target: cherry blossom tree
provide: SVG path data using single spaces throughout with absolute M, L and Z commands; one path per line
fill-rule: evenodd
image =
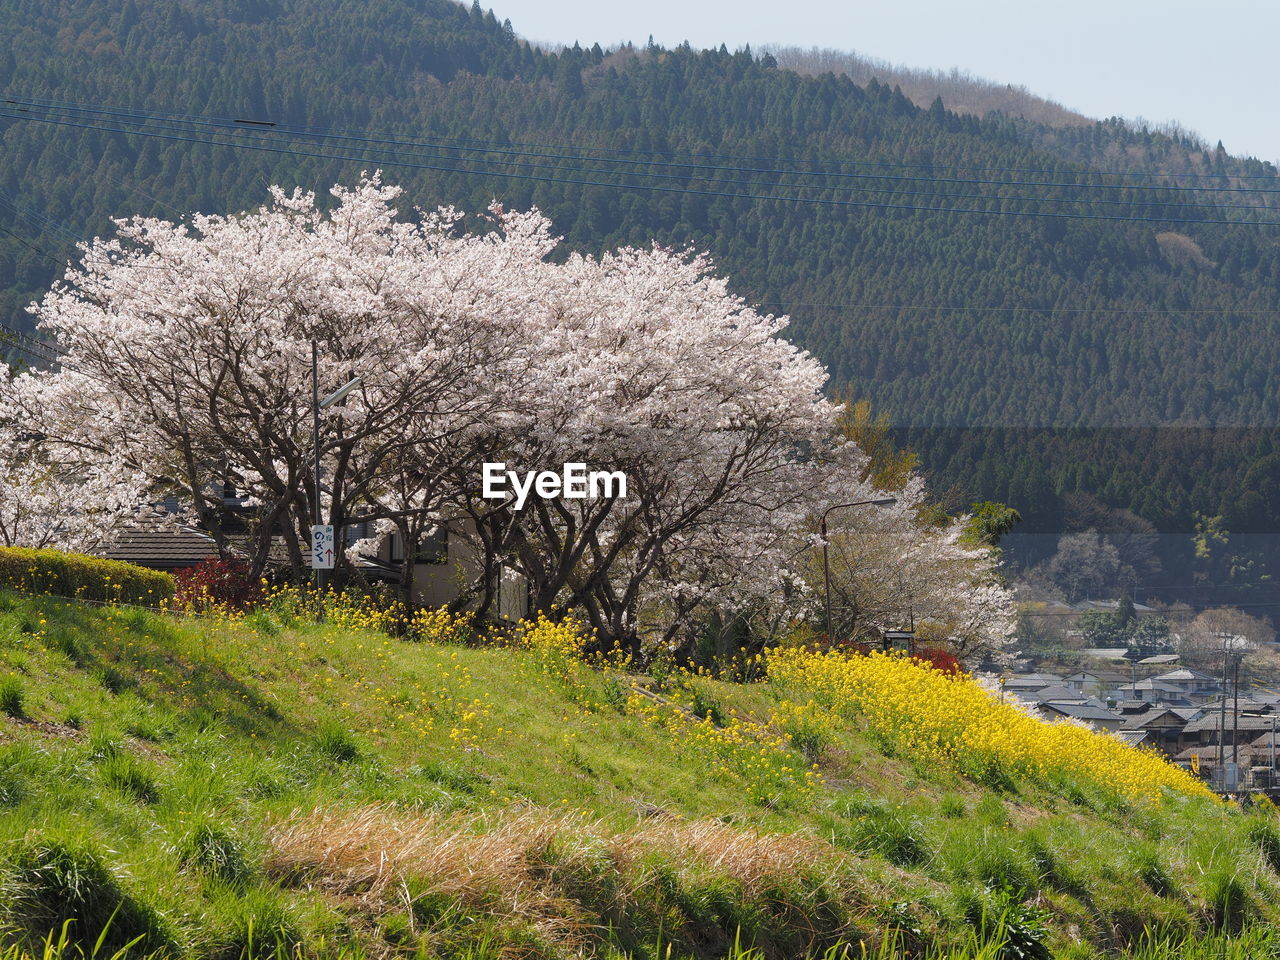
M 924 482 L 914 473 L 901 490 L 892 492 L 898 503 L 892 508 L 870 508 L 833 515 L 829 550 L 834 612 L 832 630 L 836 636 L 872 637 L 882 631 L 915 625 L 919 638 L 942 641 L 959 653 L 997 650 L 1009 644 L 1014 628 L 1013 594 L 996 570 L 997 552 L 990 546 L 974 543 L 966 536 L 968 516 L 960 516 L 937 524 L 927 509 Z M 821 575 L 816 556 L 809 570 L 814 583 Z
M 456 604 L 489 613 L 501 569 L 521 573 L 541 610 L 582 609 L 606 643 L 637 647 L 645 609 L 665 618 L 667 635 L 699 608 L 767 604 L 799 616 L 813 594 L 805 580 L 816 539 L 814 518 L 827 505 L 873 495 L 864 454 L 839 430 L 839 408 L 824 398 L 825 369 L 782 337 L 787 319 L 762 314 L 731 293 L 706 258 L 656 247 L 561 257 L 547 218 L 493 207 L 474 231 L 455 210 L 399 210 L 400 191 L 373 176 L 351 188 L 335 187 L 327 207 L 309 193 L 272 189 L 269 204 L 239 216 L 194 215 L 180 223 L 142 217 L 118 222 L 116 236 L 84 246 L 80 263 L 32 310 L 65 354 L 61 372 L 20 375 L 2 388 L 14 420 L 53 451 L 74 451 L 82 482 L 97 476 L 86 465 L 108 462 L 178 493 L 225 550 L 224 495 L 229 485 L 257 506 L 249 549 L 256 573 L 282 538 L 301 577 L 309 523 L 317 513 L 340 528 L 359 518 L 373 523 L 375 536 L 349 552 L 356 555 L 393 531 L 406 543 L 401 585 L 409 591 L 415 542 L 442 522 L 473 541 L 478 561 Z M 916 606 L 960 637 L 994 632 L 982 619 L 1003 602 L 976 553 L 960 544 L 957 529 L 935 530 L 914 522 L 920 484 L 914 480 L 897 507 L 838 524 L 848 571 L 856 571 L 865 618 L 887 618 L 891 582 L 907 577 Z M 522 507 L 480 497 L 481 464 L 499 461 L 514 470 L 554 470 L 575 461 L 628 477 L 626 498 L 533 497 Z M 318 450 L 325 467 L 319 489 L 313 479 L 312 398 L 356 378 L 360 385 L 321 415 Z
M 456 236 L 457 214 L 446 209 L 409 223 L 395 220 L 398 189 L 384 186 L 374 177 L 353 190 L 334 188 L 334 209 L 322 213 L 311 194 L 273 190 L 271 204 L 238 218 L 196 215 L 186 224 L 145 218 L 117 222 L 117 237 L 88 244 L 81 263 L 34 310 L 42 326 L 55 335 L 72 373 L 18 377 L 13 389 L 34 428 L 61 443 L 108 451 L 184 493 L 198 521 L 226 547 L 221 525 L 224 486 L 232 484 L 259 505 L 251 555 L 256 573 L 265 565 L 273 538 L 282 531 L 296 570 L 304 568 L 302 546 L 320 498 L 323 520 L 342 526 L 357 506 L 370 504 L 399 527 L 430 512 L 443 496 L 443 472 L 432 468 L 446 446 L 456 455 L 470 429 L 501 417 L 501 380 L 522 370 L 507 329 L 519 319 L 528 294 L 518 267 L 541 259 L 548 246 L 541 218 L 505 218 L 502 230 L 482 236 Z M 327 476 L 318 491 L 313 481 L 311 352 L 315 345 L 322 393 L 359 374 L 361 387 L 321 417 L 319 450 Z M 413 495 L 395 496 L 396 478 L 415 476 Z
M 779 587 L 787 578 L 782 532 L 800 528 L 818 489 L 825 489 L 840 444 L 833 429 L 836 408 L 820 393 L 827 374 L 818 362 L 779 336 L 786 320 L 760 314 L 728 292 L 726 281 L 711 274 L 708 260 L 657 248 L 622 250 L 598 259 L 574 255 L 546 281 L 549 329 L 544 378 L 519 404 L 518 427 L 504 442 L 502 461 L 524 467 L 580 461 L 628 476 L 626 499 L 532 499 L 521 512 L 509 507 L 477 518 L 479 528 L 492 531 L 489 548 L 507 555 L 530 582 L 537 608 L 580 607 L 609 641 L 637 644 L 637 612 L 657 591 L 681 608 L 726 591 L 735 577 L 744 596 L 752 590 L 745 576 Z
M 72 448 L 58 448 L 17 428 L 11 423 L 0 423 L 0 545 L 36 548 L 54 548 L 74 552 L 86 552 L 110 540 L 123 526 L 133 520 L 144 495 L 146 477 L 106 457 L 87 457 Z M 7 379 L 8 370 L 0 369 L 0 378 Z

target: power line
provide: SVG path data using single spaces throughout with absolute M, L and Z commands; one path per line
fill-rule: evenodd
M 0 203 L 12 210 L 19 217 L 25 219 L 40 228 L 51 230 L 61 235 L 64 240 L 68 240 L 74 244 L 85 242 L 83 238 L 60 222 L 54 220 L 41 212 L 22 209 L 15 199 L 0 191 Z
M 1087 204 L 1131 207 L 1138 206 L 1224 210 L 1270 211 L 1276 208 L 1265 204 L 1230 204 L 1145 198 L 1121 199 L 1044 196 L 1014 196 L 862 186 L 839 187 L 823 183 L 779 183 L 774 186 L 808 190 L 838 190 L 903 197 L 931 197 L 955 200 L 997 200 L 1027 203 Z M 555 154 L 532 154 L 495 148 L 463 148 L 444 146 L 439 149 L 521 157 L 525 156 L 577 163 L 615 163 L 696 169 L 700 168 L 729 173 L 759 173 L 783 176 L 817 176 L 922 183 L 951 182 L 932 177 L 889 177 L 881 175 L 861 175 L 816 171 L 762 170 L 716 167 L 707 164 L 655 161 L 625 161 Z M 268 135 L 283 134 L 287 136 L 315 136 L 373 144 L 401 144 L 405 141 L 302 133 L 269 125 L 261 133 L 246 131 L 242 124 L 247 121 L 215 122 L 209 121 L 198 125 L 215 127 L 218 134 L 235 138 L 261 141 Z M 473 157 L 465 162 L 493 167 L 517 167 L 560 171 L 562 164 L 517 159 L 495 160 Z M 641 170 L 617 171 L 622 175 L 685 183 L 695 178 L 692 174 L 657 173 Z M 1199 192 L 1218 188 L 1147 187 L 1143 186 L 1121 187 L 1081 184 L 1048 185 L 1075 189 L 1192 190 Z M 464 158 L 400 151 L 387 151 L 387 156 L 416 159 L 460 161 Z M 759 185 L 759 180 L 717 176 L 699 177 L 714 185 Z M 1047 185 L 975 180 L 961 182 L 1001 188 Z M 97 121 L 136 123 L 143 126 L 156 124 L 154 117 Z M 174 124 L 181 132 L 196 121 L 165 121 Z M 577 172 L 593 175 L 606 174 L 608 170 L 581 169 Z
M 885 310 L 901 312 L 955 312 L 993 314 L 999 313 L 1045 315 L 1067 314 L 1072 315 L 1203 315 L 1216 316 L 1239 315 L 1270 315 L 1280 313 L 1276 308 L 1220 308 L 1210 309 L 1158 308 L 1056 307 L 972 305 L 961 305 L 780 301 L 749 301 L 758 307 L 779 307 L 789 312 L 797 308 L 859 310 Z M 21 209 L 14 198 L 0 191 L 0 203 L 38 226 L 51 228 L 75 244 L 87 245 L 89 241 L 66 225 L 38 209 Z M 0 229 L 40 256 L 60 266 L 65 266 L 69 260 L 57 256 L 0 224 Z M 165 270 L 163 265 L 128 262 L 130 269 Z M 177 209 L 140 190 L 145 197 L 172 209 Z M 123 188 L 132 189 L 130 185 L 117 181 Z M 109 259 L 101 257 L 99 262 L 111 264 Z
M 734 193 L 647 184 L 632 184 L 576 178 L 507 173 L 490 173 L 462 167 L 296 150 L 268 143 L 251 143 L 162 133 L 154 130 L 110 127 L 98 123 L 44 116 L 0 112 L 0 117 L 165 140 L 259 151 L 301 158 L 307 158 L 415 169 L 517 180 L 646 192 L 659 192 L 737 200 L 770 201 L 808 205 L 893 210 L 918 213 L 940 213 L 1142 223 L 1179 224 L 1207 224 L 1249 226 L 1280 226 L 1280 221 L 1134 216 L 1013 210 L 989 210 L 955 207 L 922 206 L 873 201 L 800 197 L 783 194 Z M 993 202 L 1035 202 L 1035 198 L 993 198 Z
M 46 363 L 63 365 L 62 360 L 63 350 L 57 344 L 32 337 L 0 321 L 0 342 L 20 351 L 32 358 Z M 74 369 L 68 365 L 68 369 Z
M 976 185 L 995 188 L 1046 187 L 1086 190 L 1135 190 L 1159 192 L 1280 194 L 1276 189 L 1094 184 L 1035 181 L 994 181 L 978 179 L 843 173 L 835 171 L 811 171 L 764 168 L 728 167 L 694 161 L 629 160 L 513 150 L 502 147 L 462 147 L 350 134 L 332 134 L 302 130 L 266 121 L 231 120 L 218 118 L 178 118 L 168 115 L 108 108 L 81 107 L 73 105 L 46 109 L 61 109 L 63 118 L 144 125 L 160 123 L 178 127 L 183 132 L 199 132 L 182 129 L 189 126 L 208 127 L 225 136 L 261 138 L 272 135 L 302 136 L 372 145 L 427 146 L 454 151 L 547 159 L 577 163 L 601 163 L 701 169 L 732 173 L 756 173 L 782 176 L 815 177 L 930 184 L 945 183 Z M 993 199 L 1043 203 L 1080 203 L 1205 208 L 1209 204 L 1152 199 L 1108 199 L 1072 197 L 1001 197 L 984 194 L 959 194 L 940 191 L 907 191 L 857 186 L 862 192 L 910 196 L 926 196 L 973 200 Z M 473 157 L 469 162 L 494 166 L 503 165 L 559 170 L 560 164 L 520 160 L 487 160 Z M 618 171 L 625 174 L 656 179 L 687 181 L 691 176 L 641 171 Z M 703 178 L 714 184 L 751 185 L 757 181 L 710 176 Z M 1214 204 L 1213 209 L 1268 210 L 1268 205 Z M 778 184 L 800 189 L 835 189 L 827 184 Z M 391 155 L 422 159 L 421 153 L 395 152 Z M 424 157 L 431 160 L 461 160 L 456 157 L 441 157 L 434 154 Z M 589 169 L 581 172 L 596 175 L 607 172 Z M 20 112 L 29 113 L 26 108 L 17 107 Z
M 19 234 L 0 224 L 0 230 L 11 237 L 34 253 L 59 265 L 63 265 L 65 261 L 58 258 L 41 247 L 30 242 Z
M 41 212 L 23 211 L 12 198 L 0 191 L 0 204 L 10 208 L 18 215 L 39 226 L 48 228 L 61 235 L 75 245 L 87 248 L 91 246 L 90 242 L 61 222 L 56 220 Z M 71 258 L 59 258 L 42 247 L 29 241 L 10 229 L 0 225 L 0 230 L 9 235 L 35 253 L 59 266 L 64 267 L 75 264 Z M 168 270 L 164 265 L 125 261 L 131 269 Z M 81 261 L 112 265 L 117 263 L 106 257 L 90 258 L 87 249 L 82 251 Z M 138 293 L 137 288 L 124 283 L 125 288 Z
M 782 162 L 899 169 L 957 170 L 992 173 L 1028 173 L 1060 176 L 1063 171 L 1024 167 L 1000 167 L 923 162 L 787 158 L 716 154 L 703 154 L 690 161 L 671 159 L 681 155 L 675 152 L 527 141 L 512 141 L 495 145 L 494 141 L 436 135 L 430 137 L 371 138 L 364 134 L 316 125 L 290 125 L 267 120 L 168 113 L 97 104 L 82 104 L 38 98 L 9 96 L 4 102 L 48 109 L 126 117 L 145 117 L 170 121 L 243 127 L 248 126 L 321 138 L 344 139 L 413 146 L 430 146 L 462 150 L 452 144 L 473 144 L 485 151 L 501 150 L 526 155 L 539 155 L 527 150 L 511 150 L 517 147 L 578 151 L 640 157 L 666 156 L 667 161 L 647 159 L 621 162 L 683 166 L 708 166 L 707 159 L 732 161 L 737 171 L 741 162 L 778 164 Z M 1278 174 L 1166 173 L 1083 169 L 1077 175 L 1092 177 L 1124 177 L 1154 179 L 1214 178 L 1236 180 L 1268 180 L 1280 184 Z M 803 175 L 841 175 L 826 171 L 771 171 Z M 1214 187 L 1177 187 L 1190 191 L 1221 191 Z M 1135 184 L 1117 186 L 1121 188 L 1154 189 Z M 608 158 L 582 156 L 578 159 L 603 161 Z M 1071 182 L 1068 186 L 1102 186 Z M 1239 192 L 1256 192 L 1243 187 Z

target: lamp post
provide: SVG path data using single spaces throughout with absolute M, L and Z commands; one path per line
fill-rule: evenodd
M 322 399 L 319 394 L 318 371 L 318 342 L 313 337 L 311 344 L 313 419 L 314 514 L 314 523 L 317 528 L 323 526 L 321 492 L 320 412 L 339 402 L 363 381 L 358 375 Z M 317 597 L 322 590 L 324 568 L 319 565 L 313 553 L 313 564 Z M 315 538 L 313 533 L 313 551 Z M 335 551 L 338 546 L 335 539 Z
M 896 498 L 878 498 L 854 502 L 834 505 L 826 509 L 822 514 L 820 520 L 820 534 L 823 541 L 822 552 L 825 598 L 825 631 L 830 639 L 832 629 L 831 612 L 831 587 L 830 580 L 827 517 L 834 510 L 867 505 L 891 505 L 897 502 Z

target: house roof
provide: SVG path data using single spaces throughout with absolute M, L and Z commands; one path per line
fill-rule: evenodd
M 1052 685 L 1033 692 L 1034 698 L 1042 702 L 1055 701 L 1080 702 L 1086 699 L 1079 691 L 1060 685 Z
M 1062 683 L 1063 677 L 1056 674 L 1045 672 L 1028 672 L 1026 673 L 1018 673 L 1011 676 L 1009 680 L 1028 680 L 1041 681 L 1047 683 Z
M 1224 762 L 1231 763 L 1234 749 L 1240 766 L 1251 765 L 1255 760 L 1260 763 L 1269 760 L 1269 751 L 1244 743 L 1235 748 L 1229 743 L 1224 746 Z M 1216 766 L 1218 748 L 1216 744 L 1202 745 L 1186 747 L 1173 756 L 1173 760 L 1190 761 L 1192 754 L 1198 754 L 1202 765 Z
M 1094 658 L 1108 660 L 1121 660 L 1126 659 L 1129 651 L 1127 647 L 1116 648 L 1086 648 L 1081 651 L 1083 655 Z
M 1135 683 L 1126 683 L 1117 689 L 1125 691 L 1149 690 L 1181 695 L 1186 692 L 1184 687 L 1149 678 L 1140 680 Z
M 138 527 L 125 530 L 116 540 L 97 549 L 93 553 L 107 559 L 120 560 L 155 569 L 174 570 L 193 566 L 204 560 L 218 557 L 218 549 L 212 537 L 190 528 L 174 528 L 154 530 Z
M 1115 683 L 1130 679 L 1129 675 L 1120 671 L 1099 670 L 1095 671 L 1083 671 L 1066 678 L 1067 682 L 1087 683 L 1097 681 Z
M 1114 732 L 1116 736 L 1129 746 L 1136 746 L 1147 739 L 1148 733 L 1142 730 L 1122 730 Z
M 1157 708 L 1151 701 L 1143 700 L 1126 699 L 1117 701 L 1115 703 L 1114 709 L 1125 715 L 1144 715 Z
M 1175 754 L 1173 759 L 1179 761 L 1190 761 L 1193 755 L 1198 755 L 1202 765 L 1215 765 L 1217 758 L 1217 745 L 1199 745 L 1188 747 Z M 1228 744 L 1224 752 L 1225 759 L 1230 763 L 1231 748 Z M 1250 749 L 1246 746 L 1242 745 L 1240 749 L 1243 760 Z
M 1225 722 L 1227 730 L 1237 729 L 1245 731 L 1266 731 L 1269 735 L 1272 721 L 1271 717 L 1256 717 L 1243 715 L 1235 717 L 1230 713 L 1226 713 Z M 1184 732 L 1193 733 L 1207 731 L 1217 731 L 1222 718 L 1217 711 L 1209 711 L 1199 718 L 1188 722 Z
M 1046 688 L 1052 685 L 1052 681 L 1014 676 L 1014 677 L 1000 681 L 1000 685 L 1011 690 L 1017 690 L 1034 691 Z
M 1183 667 L 1160 674 L 1151 679 L 1167 683 L 1184 683 L 1190 681 L 1219 683 L 1219 678 L 1192 668 Z
M 1087 721 L 1112 721 L 1119 722 L 1121 718 L 1117 715 L 1105 709 L 1088 704 L 1078 703 L 1050 702 L 1040 704 L 1039 709 L 1043 711 L 1052 711 L 1076 719 Z
M 1083 611 L 1097 610 L 1114 611 L 1119 610 L 1119 600 L 1082 600 L 1069 605 L 1071 609 Z M 1154 608 L 1135 601 L 1132 605 L 1135 612 L 1140 613 L 1154 612 Z
M 1130 729 L 1139 729 L 1157 725 L 1164 726 L 1182 726 L 1186 721 L 1175 715 L 1169 708 L 1159 707 L 1143 714 L 1137 715 L 1125 715 L 1124 726 Z
M 1137 692 L 1147 690 L 1151 691 L 1154 695 L 1151 702 L 1167 707 L 1179 707 L 1190 708 L 1195 707 L 1194 701 L 1188 698 L 1186 691 L 1180 688 L 1163 685 L 1152 686 L 1143 686 L 1140 682 L 1136 691 L 1128 684 L 1116 689 L 1120 696 L 1131 697 Z M 1123 703 L 1132 703 L 1132 700 L 1124 699 Z

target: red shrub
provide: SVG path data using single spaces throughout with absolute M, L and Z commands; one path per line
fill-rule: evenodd
M 209 558 L 190 568 L 176 571 L 175 607 L 199 611 L 218 606 L 234 610 L 246 610 L 261 599 L 261 583 L 251 573 L 249 563 L 237 558 L 221 559 Z
M 958 674 L 966 672 L 962 663 L 956 655 L 944 649 L 933 647 L 923 647 L 917 649 L 914 654 L 915 658 L 929 664 L 940 672 Z

